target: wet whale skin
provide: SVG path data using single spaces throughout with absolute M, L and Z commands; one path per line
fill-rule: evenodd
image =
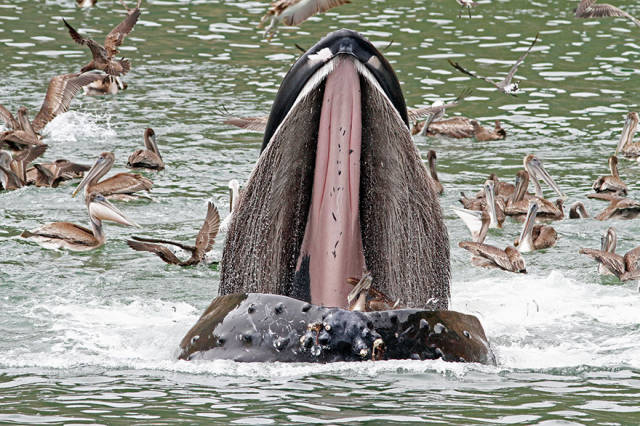
M 448 310 L 430 311 L 409 309 L 369 312 L 359 312 L 314 305 L 281 295 L 251 293 L 247 294 L 233 294 L 217 297 L 181 341 L 179 359 L 188 360 L 207 360 L 224 359 L 245 362 L 325 362 L 404 359 L 442 359 L 446 361 L 495 364 L 495 359 L 479 320 L 474 316 Z

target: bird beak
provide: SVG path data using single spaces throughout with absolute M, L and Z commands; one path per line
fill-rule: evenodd
M 140 228 L 140 225 L 130 219 L 123 213 L 108 201 L 105 199 L 103 200 L 91 202 L 89 206 L 89 215 L 101 220 L 106 220 L 122 224 L 128 226 L 132 226 Z
M 107 163 L 103 157 L 99 157 L 97 161 L 85 175 L 82 181 L 78 185 L 71 196 L 74 197 L 90 182 L 100 173 Z

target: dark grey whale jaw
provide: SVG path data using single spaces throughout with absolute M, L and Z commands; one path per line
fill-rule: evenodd
M 495 358 L 488 344 L 483 328 L 476 317 L 452 311 L 428 311 L 411 309 L 371 312 L 359 312 L 317 306 L 295 299 L 278 295 L 250 293 L 221 296 L 215 299 L 181 342 L 179 358 L 185 360 L 202 360 L 225 359 L 244 362 L 328 362 L 403 359 L 442 359 L 447 361 L 495 364 Z

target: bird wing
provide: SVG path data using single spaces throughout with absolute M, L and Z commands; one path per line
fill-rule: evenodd
M 495 82 L 485 77 L 480 76 L 470 71 L 469 71 L 456 62 L 454 62 L 450 59 L 448 59 L 448 62 L 455 68 L 461 72 L 472 77 L 483 80 L 488 83 L 494 86 L 499 88 Z
M 171 264 L 175 264 L 179 265 L 181 262 L 167 247 L 157 244 L 145 243 L 131 240 L 127 240 L 127 244 L 134 250 L 139 251 L 147 251 L 155 254 L 159 257 L 165 262 Z
M 481 243 L 465 241 L 459 243 L 459 247 L 460 247 L 469 251 L 473 254 L 492 261 L 501 268 L 508 271 L 511 271 L 513 267 L 505 251 L 493 246 Z
M 0 104 L 0 117 L 5 123 L 8 128 L 12 130 L 19 130 L 22 128 L 21 127 L 19 123 L 12 114 L 11 112 L 7 110 L 4 106 Z
M 539 33 L 537 33 L 535 38 L 525 53 L 522 55 L 520 57 L 512 67 L 508 74 L 502 82 L 502 84 L 506 86 L 506 85 L 510 84 L 515 74 L 517 69 L 522 63 L 531 50 L 538 40 L 539 37 Z
M 40 145 L 37 145 L 21 151 L 13 156 L 13 159 L 17 161 L 23 162 L 25 166 L 34 160 L 42 155 L 47 149 L 49 145 L 44 144 Z
M 423 108 L 409 109 L 407 110 L 409 121 L 416 121 L 424 119 L 426 116 L 435 114 L 441 111 L 458 106 L 460 102 L 466 97 L 470 95 L 472 91 L 471 89 L 465 89 L 458 97 L 451 102 L 438 106 L 432 106 Z
M 577 8 L 576 7 L 575 16 L 578 17 L 582 17 L 586 10 L 592 6 L 597 0 L 581 0 Z
M 212 202 L 208 202 L 207 214 L 204 222 L 196 238 L 196 252 L 202 256 L 212 248 L 219 230 L 220 224 L 220 218 L 218 210 Z
M 43 129 L 47 123 L 54 119 L 58 115 L 67 111 L 71 102 L 77 93 L 82 87 L 105 77 L 102 74 L 89 72 L 81 74 L 74 73 L 55 76 L 50 80 L 45 98 L 39 111 L 32 122 L 33 128 L 37 132 Z
M 624 17 L 632 20 L 634 24 L 640 27 L 640 21 L 628 13 L 612 5 L 608 4 L 593 4 L 586 8 L 578 16 L 578 11 L 576 11 L 576 16 L 582 18 L 614 17 Z
M 224 123 L 249 130 L 261 132 L 265 131 L 269 116 L 261 116 L 259 117 L 231 117 L 225 120 Z
M 296 26 L 303 22 L 313 15 L 324 12 L 332 8 L 345 4 L 350 3 L 350 0 L 303 0 L 295 2 L 286 0 L 283 2 L 275 2 L 272 6 L 273 14 L 280 17 L 281 21 L 288 26 Z M 288 7 L 282 7 L 282 4 L 286 4 Z
M 158 239 L 148 238 L 136 236 L 132 236 L 133 239 L 137 241 L 156 243 L 167 244 L 173 245 L 178 247 L 184 250 L 192 253 L 196 250 L 195 246 L 188 245 L 178 242 L 170 240 L 162 239 Z
M 625 272 L 625 263 L 623 257 L 619 255 L 600 250 L 594 249 L 585 248 L 581 248 L 579 253 L 586 255 L 592 258 L 601 263 L 611 271 L 615 273 L 617 277 L 621 275 Z
M 77 43 L 82 45 L 86 45 L 88 43 L 89 39 L 84 39 L 63 17 L 63 22 L 64 24 L 67 28 L 72 39 Z
M 625 254 L 623 258 L 625 263 L 626 271 L 630 272 L 634 271 L 638 269 L 638 262 L 640 259 L 640 247 L 636 247 Z
M 154 152 L 147 149 L 141 149 L 134 151 L 129 157 L 127 163 L 128 167 L 141 167 L 153 169 L 159 169 L 163 167 L 163 163 L 160 157 Z
M 22 234 L 26 237 L 36 236 L 66 241 L 70 243 L 91 246 L 96 245 L 96 239 L 92 231 L 82 226 L 67 222 L 56 222 L 54 223 L 49 223 L 34 231 L 26 231 Z
M 145 177 L 137 174 L 129 173 L 119 173 L 92 186 L 91 191 L 99 192 L 105 196 L 115 194 L 129 194 L 143 190 L 150 191 L 153 185 L 152 181 Z
M 118 53 L 117 47 L 121 45 L 125 37 L 131 32 L 137 21 L 140 15 L 140 10 L 137 6 L 133 11 L 131 11 L 125 19 L 119 24 L 106 36 L 104 44 L 108 57 L 110 58 Z

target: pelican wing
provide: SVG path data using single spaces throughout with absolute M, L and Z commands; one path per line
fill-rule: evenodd
M 259 117 L 231 117 L 225 120 L 224 123 L 249 130 L 260 132 L 264 132 L 268 121 L 269 116 L 261 116 Z
M 615 193 L 589 193 L 591 194 L 587 194 L 587 198 L 600 200 L 605 201 L 611 201 L 616 200 L 622 198 L 624 198 Z
M 521 65 L 524 60 L 538 40 L 539 33 L 537 33 L 535 38 L 525 53 L 522 55 L 520 57 L 512 67 L 508 74 L 503 81 L 503 83 L 505 86 L 511 83 L 511 81 L 516 72 L 517 68 Z
M 127 166 L 135 168 L 140 168 L 138 167 L 153 169 L 158 169 L 158 170 L 163 168 L 163 163 L 160 157 L 154 152 L 147 149 L 139 149 L 130 155 L 128 159 Z
M 4 145 L 8 145 L 10 149 L 15 149 L 20 150 L 25 148 L 23 147 L 32 146 L 43 145 L 40 141 L 38 137 L 32 133 L 22 130 L 16 130 L 14 131 L 10 131 L 0 134 L 0 149 Z M 5 144 L 1 143 L 5 141 Z
M 207 214 L 204 222 L 196 238 L 196 252 L 200 257 L 212 249 L 214 243 L 220 227 L 220 217 L 217 208 L 210 202 L 208 202 Z
M 513 267 L 505 251 L 493 246 L 481 243 L 465 241 L 459 243 L 459 247 L 460 247 L 469 251 L 475 255 L 489 260 L 493 262 L 501 268 L 508 271 L 513 270 Z
M 153 185 L 152 181 L 145 177 L 137 174 L 129 173 L 119 173 L 92 186 L 91 189 L 92 192 L 98 192 L 104 195 L 104 196 L 116 194 L 129 194 L 143 190 L 150 191 Z
M 7 110 L 4 106 L 0 104 L 0 117 L 5 123 L 8 128 L 12 130 L 20 130 L 21 128 L 20 124 L 19 123 L 15 118 L 11 112 Z
M 622 256 L 604 251 L 595 249 L 581 248 L 579 253 L 586 255 L 592 258 L 601 263 L 618 277 L 622 275 L 625 271 L 625 262 Z
M 13 159 L 17 161 L 23 162 L 25 166 L 34 160 L 42 155 L 47 149 L 49 145 L 43 144 L 41 145 L 33 146 L 26 150 L 21 151 L 13 156 Z
M 632 272 L 638 270 L 638 262 L 640 259 L 640 247 L 636 247 L 625 254 L 623 258 L 627 272 Z
M 92 231 L 82 226 L 67 222 L 56 222 L 54 223 L 47 224 L 34 231 L 24 231 L 22 236 L 27 238 L 32 237 L 40 237 L 55 240 L 61 240 L 73 244 L 91 247 L 90 246 L 96 245 L 97 241 Z
M 147 251 L 155 254 L 162 259 L 166 263 L 179 265 L 181 262 L 168 248 L 158 244 L 145 243 L 131 240 L 127 240 L 127 244 L 134 250 L 139 251 Z
M 196 249 L 196 247 L 180 243 L 175 241 L 162 239 L 145 238 L 145 237 L 132 236 L 133 239 L 137 241 L 146 242 L 168 244 L 176 246 L 186 251 L 193 253 Z
M 124 39 L 132 30 L 136 23 L 140 15 L 140 10 L 137 6 L 134 10 L 129 13 L 127 17 L 108 34 L 105 39 L 104 46 L 110 59 L 112 57 L 118 53 L 117 47 L 121 46 Z
M 96 81 L 105 77 L 98 73 L 89 73 L 79 74 L 75 73 L 59 75 L 52 78 L 49 83 L 46 95 L 40 110 L 32 122 L 34 130 L 38 132 L 44 128 L 48 122 L 52 120 L 58 115 L 67 111 L 71 102 L 79 90 L 84 86 Z

